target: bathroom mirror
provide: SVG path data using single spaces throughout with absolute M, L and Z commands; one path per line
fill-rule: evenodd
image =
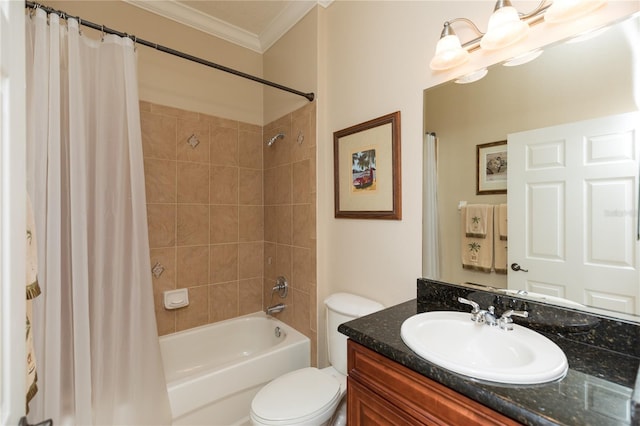
M 508 134 L 639 110 L 640 92 L 640 56 L 639 17 L 635 16 L 611 26 L 605 31 L 588 40 L 559 42 L 545 48 L 541 56 L 529 63 L 517 66 L 493 65 L 483 79 L 470 84 L 457 84 L 451 81 L 424 91 L 424 131 L 437 134 L 438 209 L 440 224 L 440 280 L 457 284 L 474 283 L 501 289 L 508 289 L 507 275 L 463 270 L 461 263 L 460 202 L 496 205 L 507 202 L 507 194 L 476 195 L 476 146 L 506 140 Z M 640 316 L 606 311 L 608 315 L 640 321 Z M 576 300 L 567 302 L 571 308 L 576 308 Z M 637 249 L 634 255 L 637 263 Z M 637 218 L 637 209 L 633 213 Z

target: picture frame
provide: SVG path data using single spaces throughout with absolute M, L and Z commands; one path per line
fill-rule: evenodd
M 392 113 L 334 132 L 334 197 L 336 218 L 401 220 L 401 163 L 400 159 L 401 149 L 400 124 L 401 117 L 400 110 Z
M 476 195 L 497 194 L 507 194 L 507 173 L 508 159 L 507 140 L 476 145 Z

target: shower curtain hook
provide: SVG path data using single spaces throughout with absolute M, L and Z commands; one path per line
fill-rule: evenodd
M 137 36 L 135 35 L 133 35 L 134 51 L 135 53 L 137 50 Z
M 101 25 L 101 41 L 104 42 L 105 33 L 104 30 L 104 25 Z

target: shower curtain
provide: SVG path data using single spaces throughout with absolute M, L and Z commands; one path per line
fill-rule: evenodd
M 423 194 L 423 276 L 429 278 L 437 280 L 440 279 L 440 249 L 439 222 L 437 196 L 437 139 L 434 134 L 426 133 L 423 148 L 423 183 L 424 187 Z
M 30 405 L 30 420 L 53 418 L 54 424 L 97 425 L 115 425 L 170 424 L 171 418 L 156 328 L 151 283 L 141 136 L 139 117 L 134 46 L 131 40 L 109 35 L 97 41 L 82 35 L 75 20 L 61 21 L 57 15 L 48 16 L 40 9 L 27 18 L 27 158 L 28 190 L 32 199 L 38 235 L 39 282 L 42 286 L 42 295 L 35 300 L 33 328 L 37 361 L 38 392 Z

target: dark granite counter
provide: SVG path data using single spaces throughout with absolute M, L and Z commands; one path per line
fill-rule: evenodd
M 567 309 L 553 307 L 512 297 L 500 299 L 495 293 L 472 290 L 466 287 L 426 280 L 418 280 L 418 298 L 340 325 L 339 331 L 361 344 L 413 370 L 524 424 L 531 425 L 577 425 L 581 426 L 640 425 L 640 409 L 638 405 L 640 392 L 640 325 Z M 527 309 L 531 315 L 526 319 L 518 318 L 515 322 L 536 330 L 552 340 L 562 348 L 568 358 L 569 371 L 562 380 L 540 385 L 503 385 L 475 380 L 439 367 L 417 356 L 401 339 L 400 328 L 404 320 L 415 314 L 433 310 L 469 311 L 468 307 L 456 303 L 459 295 L 479 302 L 485 309 L 489 304 L 495 305 L 497 314 L 508 308 Z M 483 299 L 490 298 L 490 303 Z

